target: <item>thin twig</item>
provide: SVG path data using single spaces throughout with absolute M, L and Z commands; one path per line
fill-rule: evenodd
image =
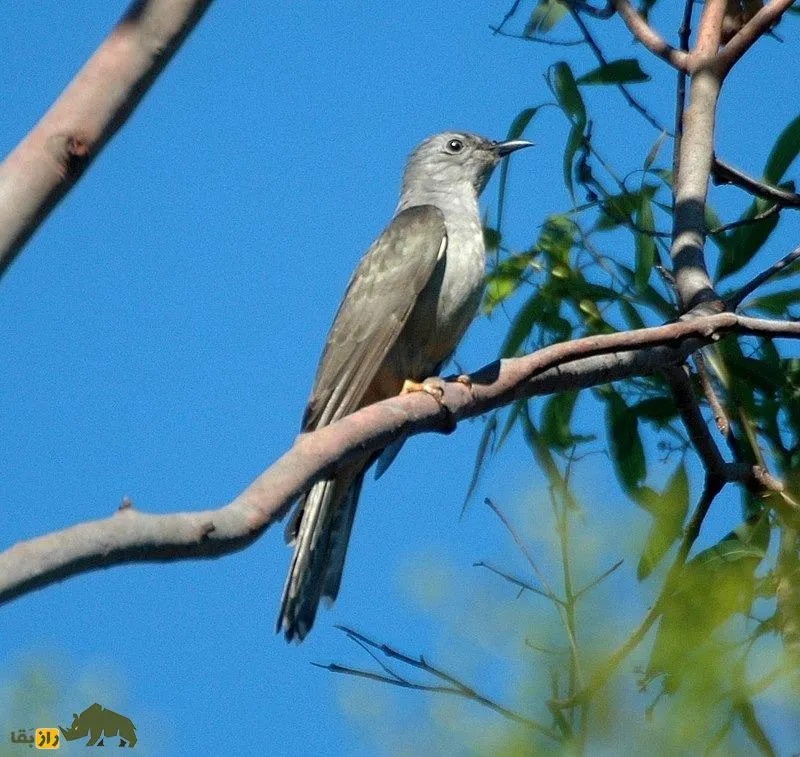
M 498 517 L 517 545 L 541 583 L 547 593 L 552 597 L 557 597 L 542 571 L 538 567 L 532 556 L 518 533 L 514 527 L 495 503 L 489 498 L 485 498 L 484 502 L 495 514 Z
M 614 572 L 624 563 L 624 559 L 620 559 L 613 565 L 587 584 L 576 592 L 574 596 L 576 603 L 585 594 L 590 591 L 602 582 L 606 578 Z
M 566 3 L 571 11 L 576 10 L 599 19 L 607 19 L 611 17 L 615 11 L 613 3 L 609 1 L 604 8 L 597 8 L 588 4 L 583 0 L 566 0 Z
M 779 204 L 774 204 L 765 210 L 750 218 L 744 218 L 706 230 L 708 235 L 712 235 L 726 232 L 736 228 L 752 225 L 778 214 L 784 208 Z
M 719 477 L 725 477 L 726 464 L 718 448 L 710 434 L 698 404 L 685 366 L 677 366 L 664 372 L 672 392 L 678 409 L 693 445 L 702 460 L 707 472 Z
M 511 6 L 504 16 L 496 30 L 498 34 L 505 24 L 514 16 L 518 9 L 521 3 L 521 0 L 514 0 Z
M 736 310 L 745 298 L 771 278 L 792 265 L 800 258 L 800 246 L 798 246 L 774 264 L 767 269 L 761 272 L 732 295 L 726 299 L 726 304 L 729 309 Z
M 570 648 L 569 679 L 569 692 L 570 696 L 584 686 L 584 680 L 577 635 L 576 606 L 569 549 L 569 520 L 570 502 L 568 498 L 563 496 L 559 500 L 556 496 L 556 492 L 561 493 L 568 491 L 571 461 L 567 463 L 565 474 L 554 481 L 551 490 L 551 501 L 559 542 L 565 601 L 563 606 L 564 622 Z M 588 715 L 588 701 L 582 703 L 580 714 L 580 726 L 579 737 L 584 740 Z M 574 709 L 570 714 L 570 719 L 574 720 Z
M 568 7 L 573 18 L 580 30 L 586 43 L 587 43 L 601 66 L 607 66 L 608 62 L 599 45 L 594 38 L 575 5 L 577 3 L 571 2 Z M 615 85 L 629 105 L 633 108 L 654 127 L 659 131 L 667 133 L 670 136 L 675 136 L 659 121 L 632 95 L 629 88 L 624 84 L 619 84 Z
M 342 673 L 416 690 L 438 693 L 448 693 L 474 701 L 521 725 L 537 731 L 556 741 L 561 741 L 559 734 L 535 720 L 522 715 L 496 702 L 481 694 L 455 677 L 428 663 L 423 657 L 413 658 L 387 645 L 376 642 L 350 628 L 339 626 L 342 631 L 353 641 L 366 650 L 370 647 L 378 651 L 387 657 L 424 672 L 442 681 L 447 685 L 424 684 L 407 679 L 383 663 L 379 663 L 387 675 L 347 667 L 336 664 L 314 664 L 335 673 Z M 369 652 L 373 659 L 377 659 L 374 653 Z
M 685 564 L 689 553 L 698 536 L 703 522 L 714 499 L 721 490 L 723 482 L 717 477 L 707 475 L 705 487 L 694 513 L 684 532 L 684 536 L 677 554 L 667 573 L 662 589 L 657 600 L 634 631 L 592 676 L 587 686 L 573 696 L 559 701 L 554 701 L 550 703 L 562 709 L 573 707 L 577 704 L 588 700 L 594 693 L 605 685 L 622 662 L 640 643 L 662 612 L 664 602 L 672 593 Z
M 503 571 L 483 561 L 474 562 L 472 567 L 482 567 L 497 575 L 520 588 L 520 594 L 523 591 L 529 591 L 545 598 L 553 602 L 558 605 L 563 605 L 563 600 L 557 596 L 542 590 L 521 579 Z
M 503 31 L 501 27 L 489 25 L 489 29 L 496 35 L 528 42 L 532 42 L 559 47 L 568 47 L 577 46 L 585 44 L 585 39 L 567 40 L 554 39 L 532 34 L 516 34 Z
M 713 385 L 702 353 L 698 352 L 693 356 L 693 360 L 702 391 L 711 409 L 714 416 L 716 425 L 723 437 L 727 439 L 731 432 L 731 422 Z

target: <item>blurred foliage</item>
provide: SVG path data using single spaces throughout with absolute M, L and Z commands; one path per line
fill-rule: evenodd
M 797 733 L 792 749 L 800 749 L 797 703 L 800 692 L 800 560 L 796 503 L 800 500 L 800 366 L 796 342 L 787 345 L 760 338 L 728 336 L 691 363 L 693 386 L 709 429 L 729 461 L 763 467 L 785 483 L 784 491 L 765 494 L 740 486 L 741 514 L 731 514 L 730 534 L 700 550 L 694 543 L 717 490 L 702 474 L 667 379 L 657 374 L 532 401 L 518 401 L 488 416 L 469 492 L 475 492 L 481 469 L 517 429 L 549 484 L 560 571 L 541 572 L 511 525 L 494 505 L 529 564 L 526 577 L 480 562 L 504 584 L 512 583 L 522 595 L 548 600 L 560 624 L 543 633 L 540 611 L 526 625 L 505 629 L 514 639 L 538 639 L 514 660 L 538 672 L 515 713 L 537 712 L 536 726 L 518 724 L 488 742 L 468 727 L 463 745 L 481 754 L 577 752 L 683 754 L 775 754 L 774 733 Z M 544 71 L 551 100 L 521 109 L 507 132 L 511 140 L 528 132 L 543 111 L 555 108 L 563 115 L 562 179 L 568 201 L 560 210 L 551 205 L 528 244 L 511 247 L 502 235 L 507 167 L 502 168 L 496 222 L 485 230 L 492 261 L 482 312 L 489 317 L 506 314 L 510 322 L 500 357 L 522 354 L 560 341 L 663 324 L 679 316 L 668 265 L 673 202 L 673 125 L 660 124 L 642 102 L 675 102 L 677 77 L 673 71 L 651 78 L 652 57 L 607 59 L 601 50 L 604 16 L 600 3 L 582 16 L 564 0 L 514 3 L 499 29 L 522 22 L 520 36 L 535 41 L 551 39 L 568 53 L 576 30 L 598 61 L 595 67 L 579 66 L 566 57 Z M 573 575 L 575 527 L 584 528 L 581 504 L 571 485 L 571 473 L 582 458 L 601 448 L 607 455 L 622 492 L 650 518 L 650 526 L 629 555 L 622 544 L 608 544 L 604 552 L 582 549 L 583 565 L 590 554 L 597 565 L 624 556 L 633 566 L 651 607 L 629 636 L 592 633 L 584 616 L 584 599 L 611 571 L 587 579 L 580 590 Z M 794 212 L 741 191 L 742 212 L 727 218 L 716 210 L 713 186 L 706 210 L 709 260 L 716 260 L 715 287 L 723 298 L 737 291 L 728 280 L 741 271 L 770 267 L 776 260 L 763 258 L 766 241 L 775 239 L 782 213 Z M 467 695 L 451 670 L 444 679 L 429 662 L 361 638 L 356 640 L 380 665 L 379 673 L 366 676 L 407 688 L 408 682 L 396 665 L 426 674 L 428 683 L 411 686 L 473 700 L 489 709 L 479 690 Z M 611 134 L 653 133 L 646 150 L 628 149 L 622 166 L 608 161 L 590 96 L 603 88 L 632 107 L 619 109 Z M 773 144 L 759 180 L 793 193 L 795 184 L 789 176 L 800 151 L 799 117 L 761 136 Z M 799 318 L 800 288 L 772 284 L 769 292 L 752 295 L 739 310 L 779 319 Z M 638 706 L 630 685 L 624 693 L 608 683 L 634 648 L 640 653 Z M 594 428 L 581 428 L 575 408 L 583 396 L 596 405 Z M 653 471 L 658 452 L 673 460 L 668 481 L 657 487 Z M 620 615 L 626 601 L 619 595 L 593 614 Z M 665 3 L 644 0 L 638 6 L 645 17 Z M 675 39 L 684 3 L 672 7 Z M 780 27 L 796 35 L 797 20 L 789 17 Z M 647 719 L 629 716 L 631 705 L 649 713 Z M 549 575 L 561 571 L 558 590 L 548 585 Z M 797 272 L 797 266 L 774 277 L 776 282 Z

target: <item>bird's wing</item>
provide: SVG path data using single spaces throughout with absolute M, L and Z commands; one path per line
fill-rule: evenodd
M 443 215 L 439 209 L 431 205 L 419 205 L 400 212 L 369 249 L 354 273 L 330 331 L 318 369 L 314 387 L 303 420 L 303 430 L 310 430 L 332 422 L 356 409 L 407 320 L 419 294 L 429 280 L 438 260 L 445 251 L 447 238 Z

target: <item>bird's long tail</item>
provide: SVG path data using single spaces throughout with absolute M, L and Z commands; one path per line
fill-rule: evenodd
M 277 625 L 277 632 L 283 631 L 287 640 L 302 640 L 312 627 L 320 600 L 324 597 L 334 601 L 339 591 L 348 545 L 364 475 L 369 461 L 365 460 L 339 471 L 335 478 L 318 481 L 299 504 L 297 512 L 287 528 L 287 541 L 294 543 L 295 551 L 284 589 Z

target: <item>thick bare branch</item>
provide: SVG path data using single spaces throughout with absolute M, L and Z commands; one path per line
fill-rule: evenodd
M 725 46 L 718 56 L 718 67 L 724 76 L 759 38 L 765 34 L 774 24 L 778 22 L 785 11 L 793 4 L 794 0 L 769 0 L 739 31 Z
M 313 483 L 353 457 L 382 448 L 400 437 L 431 431 L 451 431 L 458 421 L 478 415 L 521 398 L 592 386 L 639 375 L 648 375 L 683 361 L 693 352 L 731 332 L 800 339 L 800 322 L 770 321 L 723 313 L 688 319 L 658 327 L 588 337 L 547 347 L 524 357 L 495 361 L 471 375 L 472 387 L 454 381 L 445 385 L 444 401 L 447 411 L 424 392 L 402 395 L 371 405 L 329 426 L 299 437 L 293 447 L 229 504 L 216 510 L 164 515 L 141 514 L 128 506 L 109 518 L 78 525 L 12 546 L 0 555 L 0 603 L 79 573 L 123 563 L 216 557 L 245 547 L 284 514 L 296 497 Z
M 690 88 L 689 104 L 683 115 L 683 133 L 680 141 L 678 161 L 679 170 L 675 179 L 672 247 L 670 252 L 676 289 L 684 310 L 689 310 L 702 303 L 718 299 L 707 271 L 704 258 L 705 230 L 705 205 L 714 150 L 714 130 L 717 104 L 722 80 L 712 65 L 720 45 L 726 0 L 707 0 L 700 21 L 696 46 L 688 55 L 688 66 L 692 74 Z
M 722 29 L 727 7 L 727 0 L 706 0 L 698 29 L 697 40 L 694 48 L 690 53 L 690 69 L 695 70 L 717 53 L 720 47 L 722 39 Z
M 675 184 L 675 201 L 671 255 L 676 288 L 684 309 L 689 309 L 704 301 L 717 299 L 705 263 L 703 251 L 705 240 L 705 208 L 712 157 L 716 107 L 720 89 L 720 79 L 707 67 L 694 73 L 691 80 L 689 106 L 685 111 L 678 163 L 680 167 Z
M 122 125 L 210 4 L 211 0 L 135 0 L 119 23 L 41 120 L 0 165 L 0 276 L 4 273 L 30 237 L 61 198 L 69 191 L 103 147 Z
M 667 43 L 647 22 L 643 16 L 638 12 L 628 0 L 613 0 L 613 6 L 635 38 L 654 54 L 679 70 L 686 70 L 688 65 L 688 55 L 684 52 L 675 48 Z

